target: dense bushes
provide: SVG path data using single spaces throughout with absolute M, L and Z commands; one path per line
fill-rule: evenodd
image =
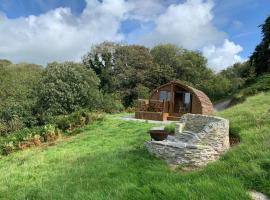
M 6 155 L 16 150 L 23 149 L 33 146 L 38 146 L 45 142 L 52 142 L 61 137 L 75 133 L 78 129 L 94 122 L 103 120 L 105 116 L 103 113 L 93 113 L 85 111 L 78 111 L 68 115 L 64 115 L 53 117 L 48 121 L 47 121 L 45 125 L 38 127 L 28 128 L 15 132 L 12 134 L 3 135 L 0 139 L 0 154 Z
M 82 65 L 77 63 L 69 62 L 63 63 L 52 63 L 48 65 L 44 72 L 40 82 L 36 88 L 37 104 L 37 110 L 39 115 L 46 116 L 52 116 L 62 114 L 67 114 L 75 111 L 82 108 L 87 108 L 90 110 L 95 110 L 98 108 L 100 96 L 101 95 L 98 89 L 99 84 L 99 80 L 93 70 L 87 69 Z
M 15 132 L 27 127 L 29 128 L 46 124 L 50 118 L 60 115 L 67 115 L 78 110 L 84 109 L 88 111 L 97 111 L 110 113 L 120 111 L 124 109 L 116 93 L 109 94 L 101 91 L 99 88 L 100 81 L 93 70 L 87 68 L 81 64 L 72 62 L 58 63 L 50 63 L 45 69 L 40 66 L 31 64 L 11 64 L 11 62 L 5 60 L 1 60 L 0 75 L 0 135 L 6 135 L 12 132 Z M 73 113 L 70 117 L 73 117 Z
M 270 74 L 266 74 L 258 77 L 248 84 L 246 84 L 245 88 L 243 88 L 240 90 L 233 96 L 232 105 L 242 102 L 246 99 L 246 97 L 254 95 L 260 92 L 263 92 L 270 91 Z
M 33 86 L 37 85 L 42 73 L 43 69 L 41 66 L 32 64 L 11 64 L 7 61 L 2 62 L 2 67 L 0 67 L 0 135 L 19 130 L 26 126 L 32 126 L 37 124 L 36 118 L 33 113 L 33 108 L 35 104 L 35 97 L 33 94 Z

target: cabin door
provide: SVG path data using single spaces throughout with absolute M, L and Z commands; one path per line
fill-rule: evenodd
M 180 112 L 180 108 L 184 106 L 183 105 L 184 93 L 180 92 L 175 92 L 174 99 L 174 113 L 178 113 Z

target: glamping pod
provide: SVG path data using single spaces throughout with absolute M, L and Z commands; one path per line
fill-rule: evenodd
M 152 91 L 148 99 L 139 99 L 138 101 L 137 108 L 135 114 L 135 118 L 139 119 L 156 120 L 162 121 L 167 120 L 178 120 L 183 114 L 188 113 L 198 114 L 209 115 L 214 111 L 213 106 L 209 98 L 201 91 L 177 81 L 173 81 L 159 87 Z

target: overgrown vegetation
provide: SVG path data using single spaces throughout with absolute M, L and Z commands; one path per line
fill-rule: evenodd
M 266 74 L 256 78 L 250 83 L 245 85 L 245 87 L 239 90 L 238 90 L 236 94 L 234 94 L 231 104 L 234 105 L 241 102 L 245 101 L 247 97 L 257 94 L 261 92 L 265 92 L 270 91 L 270 74 Z
M 151 138 L 146 133 L 153 124 L 122 121 L 118 119 L 119 115 L 110 116 L 104 121 L 95 122 L 86 128 L 81 134 L 48 148 L 33 148 L 15 153 L 0 159 L 0 170 L 5 173 L 0 173 L 0 198 L 7 199 L 98 199 L 102 200 L 143 199 L 192 199 L 249 199 L 248 190 L 256 190 L 270 196 L 270 142 L 269 130 L 270 126 L 270 113 L 268 112 L 270 103 L 270 93 L 264 93 L 248 98 L 245 102 L 218 114 L 230 120 L 230 126 L 240 134 L 241 142 L 223 155 L 220 160 L 209 164 L 203 169 L 190 172 L 184 172 L 180 169 L 172 171 L 166 163 L 150 155 L 144 147 L 144 141 Z
M 28 148 L 34 146 L 39 146 L 45 142 L 52 142 L 56 140 L 60 137 L 69 135 L 74 134 L 81 128 L 85 126 L 93 123 L 96 121 L 100 121 L 104 120 L 105 116 L 103 113 L 92 113 L 84 111 L 79 111 L 66 115 L 60 115 L 55 117 L 51 117 L 46 123 L 46 125 L 30 128 L 26 128 L 22 130 L 15 132 L 12 134 L 7 134 L 1 137 L 0 138 L 0 155 L 7 155 L 17 150 Z

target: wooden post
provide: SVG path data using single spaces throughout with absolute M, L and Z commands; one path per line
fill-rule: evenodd
M 170 103 L 170 114 L 174 113 L 173 112 L 173 108 L 174 98 L 173 86 L 174 87 L 173 83 L 171 83 L 171 90 Z

